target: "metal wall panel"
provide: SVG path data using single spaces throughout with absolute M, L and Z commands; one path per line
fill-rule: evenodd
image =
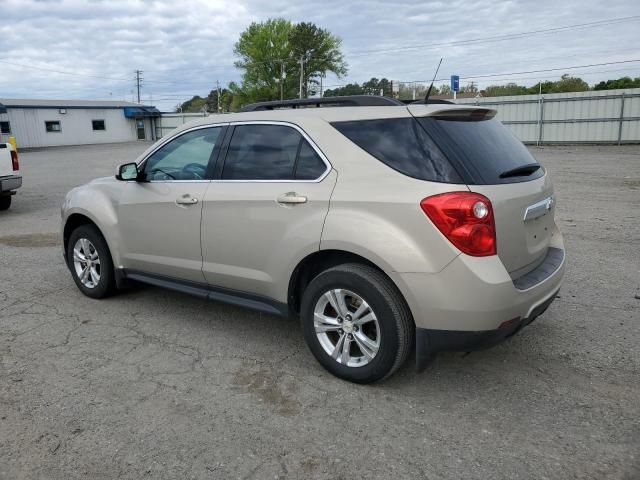
M 527 143 L 640 143 L 640 88 L 602 91 L 575 92 L 555 94 L 512 96 L 466 99 L 460 99 L 455 103 L 483 105 L 498 110 L 497 118 L 507 125 L 520 140 Z
M 7 114 L 12 133 L 15 137 L 19 148 L 107 143 L 133 141 L 137 139 L 134 119 L 125 118 L 122 109 L 78 108 L 68 108 L 63 115 L 58 108 L 9 108 Z M 61 132 L 46 132 L 45 121 L 60 121 Z M 106 129 L 102 131 L 94 131 L 92 127 L 92 120 L 104 120 Z M 145 120 L 148 140 L 150 131 L 149 120 Z
M 209 116 L 209 114 L 197 113 L 163 113 L 160 118 L 157 119 L 156 130 L 157 139 L 167 135 L 176 128 L 197 118 Z

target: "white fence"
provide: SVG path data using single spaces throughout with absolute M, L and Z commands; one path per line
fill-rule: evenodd
M 196 119 L 208 116 L 210 114 L 200 113 L 162 113 L 160 118 L 156 121 L 156 138 L 161 138 L 166 135 L 172 130 L 184 124 Z
M 578 92 L 554 94 L 469 98 L 455 100 L 459 104 L 470 104 L 486 106 L 497 110 L 499 119 L 512 130 L 519 139 L 526 143 L 543 144 L 574 143 L 610 143 L 614 144 L 633 143 L 640 143 L 640 88 L 613 90 Z M 201 113 L 163 113 L 156 125 L 156 134 L 159 139 L 175 128 L 194 119 L 209 115 Z
M 455 103 L 480 105 L 496 109 L 498 113 L 497 117 L 523 142 L 539 144 L 548 143 L 611 143 L 615 144 L 630 143 L 640 143 L 640 88 L 627 89 L 549 94 L 460 99 Z

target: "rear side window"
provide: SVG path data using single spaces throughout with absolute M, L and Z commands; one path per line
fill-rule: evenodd
M 364 120 L 332 123 L 332 126 L 368 153 L 390 167 L 404 174 L 417 179 L 437 182 L 456 183 L 464 183 L 459 175 L 431 138 L 414 118 L 395 118 L 389 119 Z
M 536 179 L 544 175 L 543 167 L 518 174 L 516 169 L 528 165 L 537 165 L 536 161 L 523 144 L 499 121 L 491 117 L 476 117 L 472 116 L 422 117 L 417 120 L 434 140 L 448 158 L 464 176 L 468 184 L 494 184 L 520 182 Z
M 225 180 L 315 180 L 323 174 L 327 167 L 315 151 L 296 129 L 282 125 L 254 124 L 250 125 L 238 125 L 234 129 L 224 164 L 221 178 Z
M 306 140 L 301 139 L 302 143 L 299 152 L 295 170 L 295 179 L 300 180 L 313 180 L 318 178 L 323 174 L 327 167 L 326 166 L 319 156 Z

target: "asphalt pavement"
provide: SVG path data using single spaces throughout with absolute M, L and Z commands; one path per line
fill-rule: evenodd
M 117 165 L 133 159 L 148 146 L 147 142 L 96 146 L 51 148 L 19 153 L 25 183 L 8 212 L 0 212 L 0 479 L 130 479 L 273 478 L 516 479 L 640 479 L 640 146 L 572 146 L 532 148 L 532 152 L 550 171 L 556 188 L 558 224 L 565 237 L 568 259 L 565 281 L 559 298 L 543 316 L 519 334 L 493 349 L 468 355 L 443 353 L 424 373 L 417 374 L 409 364 L 386 382 L 365 386 L 346 383 L 325 372 L 307 351 L 297 322 L 150 287 L 139 287 L 99 302 L 80 294 L 63 262 L 59 236 L 60 206 L 67 190 L 92 178 L 113 174 Z

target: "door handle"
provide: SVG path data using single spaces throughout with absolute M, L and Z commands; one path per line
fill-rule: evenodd
M 198 203 L 198 199 L 194 197 L 192 197 L 188 194 L 184 194 L 176 199 L 176 204 L 181 205 L 191 205 L 196 204 Z
M 295 192 L 288 192 L 284 194 L 277 197 L 277 202 L 280 204 L 302 204 L 307 202 L 307 197 L 299 195 Z

